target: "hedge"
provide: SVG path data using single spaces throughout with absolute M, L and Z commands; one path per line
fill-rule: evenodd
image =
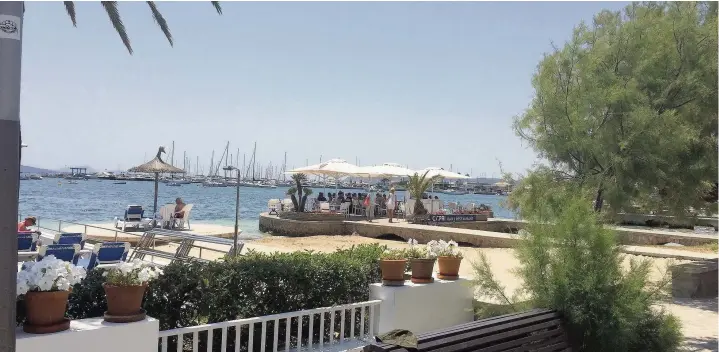
M 244 256 L 206 263 L 174 263 L 164 267 L 164 275 L 149 284 L 143 305 L 148 315 L 159 320 L 161 330 L 316 308 L 365 301 L 369 300 L 369 285 L 381 279 L 378 262 L 385 247 L 374 244 L 356 246 L 331 253 L 319 253 L 308 251 L 301 251 L 290 253 L 262 253 L 250 251 Z M 106 308 L 102 270 L 92 270 L 83 282 L 75 287 L 70 296 L 67 316 L 72 319 L 79 319 L 102 316 Z M 24 321 L 24 305 L 18 300 L 18 325 Z M 270 322 L 267 327 L 268 345 L 271 340 L 274 328 Z M 315 338 L 319 337 L 319 317 L 315 318 Z M 330 326 L 326 317 L 325 330 L 325 339 L 329 338 Z M 303 325 L 307 339 L 309 321 L 306 317 Z M 220 346 L 219 333 L 215 333 L 215 346 Z M 233 338 L 228 340 L 228 350 L 234 349 Z M 293 319 L 291 331 L 296 331 L 297 319 Z M 284 341 L 284 329 L 281 329 L 280 341 Z M 354 324 L 363 324 L 357 315 Z M 203 347 L 207 337 L 200 336 Z M 230 329 L 229 336 L 234 337 L 234 329 Z M 256 335 L 261 332 L 258 325 L 255 329 Z M 338 317 L 335 321 L 338 327 L 341 321 Z M 260 342 L 258 334 L 253 340 Z M 349 312 L 345 320 L 349 324 Z M 174 344 L 169 350 L 176 350 Z M 245 335 L 241 340 L 248 341 Z M 297 346 L 293 338 L 292 345 Z

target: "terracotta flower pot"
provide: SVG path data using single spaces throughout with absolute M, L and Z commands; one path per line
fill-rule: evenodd
M 27 292 L 24 299 L 26 308 L 26 321 L 23 327 L 23 331 L 31 333 L 51 333 L 66 330 L 68 329 L 70 320 L 64 317 L 67 308 L 68 298 L 70 291 L 52 291 L 48 292 Z
M 105 320 L 115 322 L 125 322 L 138 321 L 145 318 L 145 314 L 141 307 L 143 298 L 147 284 L 132 286 L 117 286 L 106 284 L 103 285 L 106 295 L 107 303 L 107 311 L 105 315 Z M 121 319 L 125 317 L 128 319 Z
M 412 273 L 412 277 L 411 281 L 414 283 L 428 283 L 433 282 L 432 272 L 434 267 L 435 259 L 412 259 L 411 262 Z
M 382 259 L 384 260 L 380 260 L 380 267 L 382 274 L 382 279 L 384 284 L 399 285 L 404 285 L 404 276 L 407 260 L 404 259 L 400 260 L 386 260 Z
M 438 257 L 438 265 L 439 273 L 438 278 L 445 280 L 457 280 L 459 277 L 459 271 L 462 259 L 463 258 L 447 257 L 442 257 Z

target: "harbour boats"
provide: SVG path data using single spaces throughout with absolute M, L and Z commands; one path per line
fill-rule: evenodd
M 128 182 L 124 181 L 117 181 L 113 182 L 113 184 L 125 184 Z
M 71 180 L 66 183 L 68 184 L 78 184 L 78 182 L 74 180 Z
M 179 187 L 183 184 L 176 182 L 170 182 L 166 184 L 169 186 L 174 187 Z
M 443 194 L 452 195 L 464 195 L 469 194 L 469 192 L 464 190 L 452 189 L 447 189 L 442 191 Z

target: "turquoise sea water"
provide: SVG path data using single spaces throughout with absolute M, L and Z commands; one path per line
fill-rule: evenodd
M 34 216 L 84 223 L 104 223 L 112 221 L 115 216 L 121 216 L 126 206 L 132 204 L 144 205 L 147 214 L 152 212 L 154 182 L 129 181 L 125 184 L 115 184 L 111 181 L 91 180 L 70 184 L 64 179 L 44 179 L 42 180 L 21 180 L 19 209 L 21 217 Z M 199 184 L 193 184 L 171 187 L 161 183 L 159 187 L 158 206 L 174 202 L 176 197 L 182 197 L 185 202 L 194 204 L 191 216 L 193 220 L 199 223 L 211 223 L 227 225 L 233 225 L 235 212 L 235 187 L 204 187 Z M 283 198 L 287 188 L 279 187 L 275 189 L 241 187 L 240 192 L 240 226 L 245 236 L 252 237 L 260 235 L 258 228 L 259 214 L 267 209 L 268 200 L 274 198 Z M 457 201 L 463 204 L 472 202 L 489 204 L 497 217 L 512 218 L 514 214 L 502 206 L 507 197 L 488 195 L 463 195 L 459 196 L 438 194 L 443 201 Z M 402 199 L 404 192 L 399 192 L 398 198 Z M 324 190 L 315 188 L 315 193 Z M 355 193 L 359 190 L 346 190 Z

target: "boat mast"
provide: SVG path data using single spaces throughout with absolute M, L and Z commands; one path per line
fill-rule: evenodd
M 252 180 L 255 181 L 255 168 L 256 150 L 256 141 L 254 144 L 252 158 L 251 157 L 252 167 Z
M 287 152 L 285 152 L 284 155 L 284 159 L 282 169 L 282 181 L 286 181 L 286 162 Z

